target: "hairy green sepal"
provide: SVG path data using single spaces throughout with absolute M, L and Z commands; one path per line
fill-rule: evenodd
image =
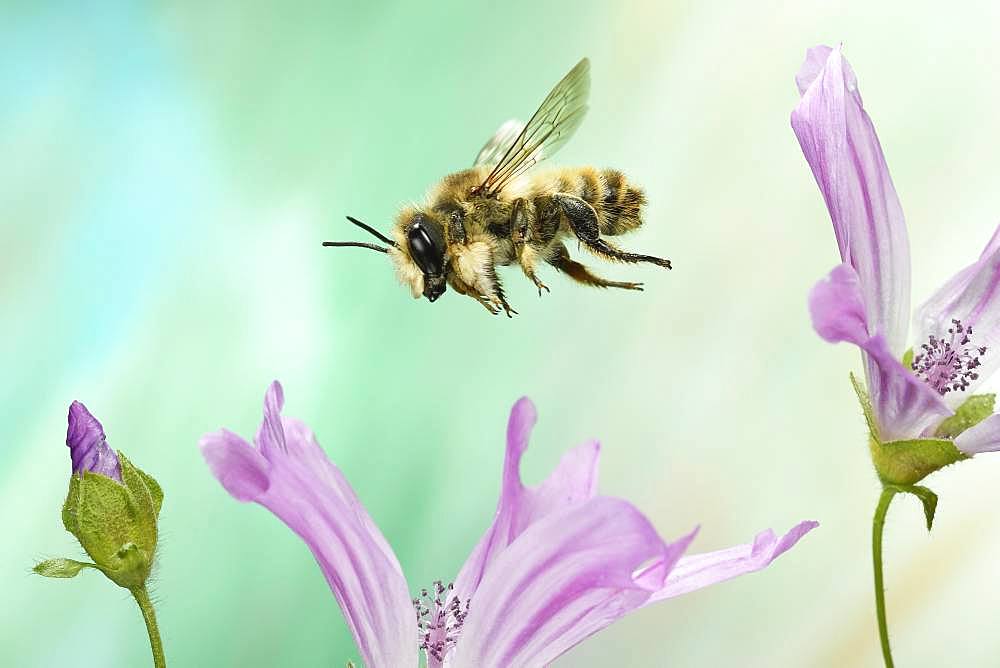
M 981 395 L 972 395 L 956 410 L 955 414 L 944 420 L 938 427 L 935 433 L 936 437 L 948 439 L 953 439 L 966 430 L 982 421 L 993 414 L 996 394 L 983 394 Z
M 885 485 L 894 485 L 904 487 L 912 486 L 931 473 L 949 465 L 970 458 L 955 447 L 953 439 L 967 429 L 973 426 L 992 414 L 996 395 L 988 394 L 971 396 L 956 410 L 955 414 L 942 421 L 932 438 L 923 438 L 884 442 L 880 439 L 877 424 L 868 394 L 856 377 L 852 373 L 851 381 L 860 402 L 869 430 L 869 444 L 872 461 L 881 482 Z
M 163 498 L 162 489 L 153 478 L 133 465 L 119 450 L 122 484 L 103 475 L 87 472 L 82 476 L 72 475 L 62 513 L 64 527 L 76 537 L 96 566 L 118 585 L 130 589 L 142 587 L 148 578 L 153 562 L 158 535 L 157 520 Z
M 863 385 L 851 373 L 851 381 L 860 402 L 869 431 L 869 446 L 873 464 L 884 489 L 896 493 L 906 493 L 917 497 L 922 504 L 928 530 L 932 527 L 938 500 L 937 495 L 929 489 L 915 484 L 931 473 L 951 464 L 970 458 L 954 446 L 954 438 L 994 413 L 995 394 L 972 395 L 949 417 L 943 420 L 934 432 L 934 437 L 884 442 L 880 440 L 878 428 L 869 397 Z M 912 357 L 912 351 L 907 351 L 907 355 Z
M 880 443 L 875 438 L 870 438 L 869 442 L 872 460 L 880 480 L 887 485 L 909 486 L 919 482 L 928 475 L 946 466 L 970 458 L 957 449 L 951 440 L 941 439 L 918 439 Z
M 97 568 L 95 564 L 87 562 L 82 562 L 66 558 L 55 558 L 40 562 L 34 566 L 33 571 L 37 574 L 47 577 L 60 578 L 70 578 L 75 577 L 83 568 Z

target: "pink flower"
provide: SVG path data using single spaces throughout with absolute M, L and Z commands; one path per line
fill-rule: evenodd
M 282 416 L 283 391 L 276 381 L 266 393 L 263 420 L 253 446 L 227 429 L 205 436 L 199 445 L 212 472 L 233 497 L 265 506 L 304 540 L 316 558 L 344 614 L 364 662 L 369 668 L 418 666 L 418 648 L 426 654 L 428 666 L 538 666 L 548 664 L 587 637 L 642 606 L 765 567 L 817 524 L 804 521 L 779 539 L 769 530 L 758 535 L 753 543 L 702 555 L 682 556 L 697 530 L 671 543 L 663 542 L 647 519 L 629 502 L 596 494 L 599 445 L 592 441 L 567 452 L 551 475 L 539 487 L 526 487 L 520 480 L 519 465 L 537 414 L 527 398 L 516 402 L 508 424 L 507 447 L 497 511 L 493 521 L 452 584 L 437 583 L 412 598 L 396 556 L 341 472 L 327 457 L 304 422 Z
M 828 342 L 850 341 L 861 349 L 871 404 L 872 438 L 881 443 L 935 439 L 958 449 L 944 464 L 967 455 L 1000 449 L 1000 417 L 992 414 L 993 396 L 985 395 L 969 404 L 970 396 L 1000 364 L 1000 229 L 989 242 L 978 259 L 954 275 L 912 315 L 917 340 L 912 356 L 906 352 L 910 313 L 910 256 L 904 216 L 873 123 L 865 111 L 854 72 L 838 48 L 819 46 L 810 49 L 796 79 L 802 97 L 791 118 L 792 126 L 823 195 L 832 220 L 842 262 L 812 289 L 809 300 L 814 329 Z M 922 464 L 906 481 L 913 483 L 942 462 Z

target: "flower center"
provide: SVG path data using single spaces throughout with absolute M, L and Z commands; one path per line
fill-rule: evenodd
M 419 597 L 412 599 L 416 613 L 419 632 L 419 648 L 427 653 L 428 657 L 440 663 L 448 652 L 456 643 L 468 614 L 470 601 L 466 600 L 463 606 L 461 599 L 452 593 L 454 588 L 453 583 L 445 585 L 440 581 L 435 581 L 430 589 L 422 589 Z
M 941 338 L 931 335 L 928 341 L 921 345 L 921 352 L 913 358 L 911 367 L 915 374 L 930 385 L 939 394 L 944 395 L 952 391 L 965 391 L 971 383 L 979 378 L 979 374 L 976 370 L 981 364 L 979 358 L 987 352 L 986 346 L 976 347 L 971 345 L 972 327 L 963 326 L 960 320 L 952 319 L 952 326 L 947 330 L 948 338 Z

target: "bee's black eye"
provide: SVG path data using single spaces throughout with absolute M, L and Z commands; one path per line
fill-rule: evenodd
M 443 239 L 436 225 L 430 222 L 422 216 L 418 216 L 407 232 L 408 245 L 411 256 L 424 274 L 434 276 L 441 276 L 444 271 L 444 246 Z

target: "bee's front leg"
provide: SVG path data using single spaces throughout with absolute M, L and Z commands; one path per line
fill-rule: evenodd
M 453 248 L 452 273 L 452 281 L 462 287 L 455 287 L 457 291 L 468 294 L 485 306 L 492 312 L 498 312 L 502 308 L 509 317 L 517 313 L 506 301 L 500 279 L 496 272 L 493 246 L 485 241 L 474 241 L 463 246 L 457 245 Z
M 483 273 L 482 290 L 485 294 L 486 298 L 490 300 L 495 308 L 500 309 L 501 307 L 509 318 L 519 313 L 512 308 L 506 299 L 500 278 L 496 273 L 494 265 L 490 265 Z
M 480 293 L 474 288 L 466 283 L 454 273 L 450 273 L 448 279 L 451 286 L 457 293 L 469 296 L 474 299 L 485 308 L 489 311 L 491 315 L 495 315 L 499 313 L 499 308 L 493 304 L 493 302 Z
M 491 315 L 497 315 L 499 312 L 499 308 L 497 307 L 483 296 L 477 293 L 469 293 L 471 297 L 472 297 L 485 308 L 489 311 Z
M 507 301 L 504 292 L 499 276 L 496 274 L 495 267 L 491 265 L 488 270 L 484 272 L 484 283 L 483 290 L 486 294 L 485 296 L 491 301 L 493 305 L 498 311 L 502 308 L 509 318 L 519 313 L 513 309 Z
M 501 290 L 497 295 L 496 299 L 500 305 L 504 310 L 508 318 L 512 318 L 513 315 L 517 315 L 519 313 L 512 308 L 506 300 Z

